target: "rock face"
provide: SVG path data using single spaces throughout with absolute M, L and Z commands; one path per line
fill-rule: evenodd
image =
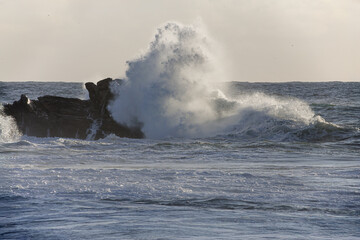
M 4 106 L 4 113 L 14 118 L 20 131 L 28 136 L 47 137 L 57 137 L 87 139 L 97 139 L 102 138 L 109 134 L 114 134 L 120 137 L 137 138 L 145 137 L 141 130 L 141 126 L 134 128 L 130 128 L 124 125 L 119 124 L 113 120 L 107 109 L 107 105 L 114 97 L 110 90 L 110 83 L 114 80 L 107 78 L 98 82 L 97 84 L 91 83 L 86 83 L 85 86 L 89 93 L 90 100 L 82 100 L 74 98 L 66 98 L 54 96 L 43 96 L 38 98 L 38 100 L 30 100 L 23 94 L 19 101 Z

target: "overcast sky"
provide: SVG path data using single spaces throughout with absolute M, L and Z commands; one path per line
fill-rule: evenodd
M 229 80 L 248 81 L 360 81 L 360 0 L 104 0 L 100 1 L 96 0 L 0 0 L 0 81 L 96 81 L 106 77 L 123 77 L 126 67 L 126 61 L 138 56 L 141 50 L 146 49 L 158 26 L 168 21 L 174 21 L 189 24 L 201 18 L 209 33 L 223 49 L 224 65 L 228 73 Z

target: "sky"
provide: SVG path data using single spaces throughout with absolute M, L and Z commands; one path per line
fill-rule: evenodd
M 201 19 L 211 37 L 221 46 L 223 67 L 227 72 L 227 81 L 272 82 L 299 81 L 360 81 L 360 0 L 136 0 L 59 0 L 55 1 L 43 0 L 0 0 L 0 81 L 65 81 L 78 82 L 95 81 L 108 77 L 116 78 L 124 76 L 126 69 L 126 61 L 134 59 L 147 47 L 159 26 L 169 21 L 191 24 Z

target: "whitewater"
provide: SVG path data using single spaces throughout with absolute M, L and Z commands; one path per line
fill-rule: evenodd
M 216 42 L 210 38 L 202 26 L 184 25 L 177 23 L 167 23 L 159 27 L 147 49 L 137 57 L 129 61 L 126 73 L 111 86 L 116 98 L 107 106 L 116 122 L 130 126 L 142 126 L 146 139 L 127 139 L 110 135 L 97 141 L 59 138 L 40 138 L 23 135 L 18 131 L 13 120 L 0 111 L 0 239 L 262 239 L 360 239 L 360 83 L 333 82 L 313 83 L 292 82 L 286 83 L 251 83 L 227 80 L 223 61 L 219 61 Z M 18 100 L 21 94 L 26 94 L 31 100 L 43 95 L 52 95 L 88 99 L 83 83 L 40 82 L 0 82 L 0 103 L 5 104 Z

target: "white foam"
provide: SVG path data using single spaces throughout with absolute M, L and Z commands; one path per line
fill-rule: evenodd
M 0 143 L 3 142 L 7 143 L 11 142 L 15 142 L 19 140 L 21 136 L 20 132 L 19 132 L 15 122 L 13 118 L 5 115 L 3 112 L 3 107 L 0 103 Z

